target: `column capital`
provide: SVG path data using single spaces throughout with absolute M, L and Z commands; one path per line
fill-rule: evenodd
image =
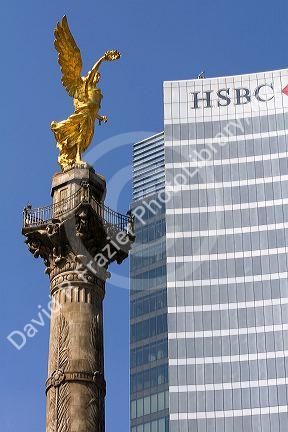
M 106 193 L 106 184 L 103 178 L 90 169 L 73 168 L 66 172 L 57 174 L 53 177 L 52 186 L 53 202 L 51 206 L 33 209 L 32 206 L 27 206 L 23 212 L 23 232 L 28 249 L 36 258 L 41 257 L 46 267 L 46 272 L 50 275 L 51 281 L 60 273 L 74 272 L 86 268 L 93 274 L 103 280 L 109 277 L 108 266 L 111 262 L 115 261 L 119 264 L 127 257 L 133 241 L 133 221 L 131 215 L 122 215 L 105 206 L 103 200 Z M 75 277 L 70 275 L 71 281 Z

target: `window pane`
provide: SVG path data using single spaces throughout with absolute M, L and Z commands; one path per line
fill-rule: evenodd
M 135 400 L 131 402 L 131 417 L 132 419 L 136 418 L 136 402 Z
M 165 393 L 163 392 L 158 394 L 158 409 L 159 411 L 164 409 L 165 407 Z
M 144 426 L 144 432 L 150 432 L 150 423 L 145 423 Z
M 165 432 L 165 419 L 163 418 L 164 419 L 160 419 L 158 422 L 158 432 Z
M 157 425 L 157 420 L 156 420 L 152 422 L 151 425 L 151 432 L 158 432 Z
M 143 399 L 138 399 L 137 402 L 137 417 L 139 417 L 143 416 Z
M 148 396 L 144 398 L 144 415 L 150 414 L 150 396 Z
M 153 413 L 157 411 L 157 394 L 153 394 L 151 397 L 151 413 Z

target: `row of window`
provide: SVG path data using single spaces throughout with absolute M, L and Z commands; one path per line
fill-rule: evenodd
M 288 221 L 288 204 L 284 205 L 281 205 L 253 208 L 229 210 L 217 211 L 209 212 L 178 214 L 175 215 L 167 214 L 167 222 L 168 232 L 199 231 L 205 231 L 215 229 L 227 229 L 235 227 L 265 225 L 275 223 L 283 223 Z
M 169 386 L 190 385 L 218 384 L 234 382 L 244 382 L 281 378 L 285 378 L 288 373 L 288 357 L 282 358 L 271 358 L 254 361 L 248 361 L 225 363 L 218 363 L 202 365 L 172 366 L 170 364 L 169 373 Z
M 163 141 L 163 132 L 160 132 L 152 137 L 148 138 L 133 144 L 133 155 L 136 156 L 137 156 L 143 152 L 149 151 L 150 148 L 154 146 L 154 142 L 158 147 Z
M 133 349 L 130 352 L 130 367 L 132 368 L 160 360 L 164 358 L 168 358 L 168 339 L 161 339 L 161 340 Z
M 168 383 L 168 365 L 161 365 L 156 367 L 132 374 L 130 378 L 130 389 L 131 393 L 134 393 L 149 389 Z
M 288 227 L 287 229 L 283 229 L 255 232 L 249 232 L 231 235 L 196 237 L 190 237 L 170 239 L 167 240 L 167 254 L 179 256 L 188 255 L 193 251 L 193 255 L 203 255 L 219 253 L 228 253 L 240 251 L 264 250 L 278 247 L 281 248 L 288 245 Z
M 149 161 L 152 159 L 157 158 L 161 160 L 161 156 L 164 160 L 164 138 L 163 134 L 161 140 L 151 140 L 148 144 L 140 143 L 137 147 L 133 146 L 133 161 L 134 173 L 137 174 L 141 166 L 143 171 L 143 166 L 147 168 L 147 160 Z
M 135 252 L 131 254 L 131 271 L 135 271 L 141 268 L 149 266 L 161 261 L 165 260 L 166 256 L 166 243 L 164 238 L 163 240 L 147 248 L 139 249 Z
M 164 236 L 165 236 L 166 230 L 165 219 L 162 219 L 157 221 L 150 224 L 145 224 L 147 225 L 137 227 L 135 231 L 136 238 L 136 242 L 135 245 L 137 248 L 138 244 L 145 244 L 154 241 Z
M 287 271 L 287 254 L 279 251 L 277 256 L 276 254 L 268 256 L 239 258 L 227 259 L 229 260 L 222 259 L 210 261 L 191 262 L 183 263 L 167 263 L 167 277 L 168 281 L 188 281 L 192 280 L 237 277 L 246 275 L 247 276 L 258 274 L 283 272 Z
M 169 314 L 169 332 L 191 332 L 212 330 L 214 331 L 219 329 L 223 330 L 232 329 L 256 327 L 267 325 L 279 325 L 288 323 L 288 304 L 279 305 L 253 308 L 214 311 L 178 313 Z
M 277 136 L 244 140 L 242 141 L 234 141 L 223 143 L 220 145 L 216 143 L 210 144 L 193 144 L 169 147 L 170 146 L 165 146 L 165 157 L 166 163 L 181 163 L 194 161 L 211 160 L 221 160 L 257 156 L 287 152 L 288 142 L 287 135 L 283 135 L 281 136 Z
M 135 318 L 142 315 L 146 314 L 165 308 L 167 305 L 167 290 L 165 289 L 154 293 L 131 301 L 130 306 L 130 310 L 131 318 Z
M 169 405 L 169 399 L 168 390 L 163 392 L 157 393 L 147 396 L 143 398 L 139 398 L 131 401 L 131 420 L 147 415 L 168 409 Z
M 275 200 L 285 198 L 287 198 L 287 180 L 280 182 L 281 181 L 270 182 L 263 184 L 244 185 L 231 187 L 194 190 L 186 190 L 173 192 L 169 192 L 171 198 L 166 204 L 167 208 L 185 208 L 206 207 L 235 204 Z
M 144 185 L 156 183 L 160 180 L 164 180 L 164 156 L 160 155 L 159 156 L 153 155 L 154 156 L 147 161 L 141 161 L 142 168 L 136 167 L 134 162 L 133 184 L 134 192 L 137 188 L 141 189 Z
M 131 432 L 169 432 L 169 417 L 165 417 L 158 419 L 148 422 L 143 423 L 139 425 L 135 426 L 131 428 Z
M 203 432 L 260 432 L 287 432 L 288 413 L 278 413 L 277 407 L 273 407 L 275 414 L 269 414 L 269 410 L 265 415 L 255 415 L 249 416 L 247 415 L 237 416 L 230 413 L 225 413 L 226 415 L 221 418 L 213 418 L 190 420 L 170 421 L 170 432 L 188 432 L 192 431 Z
M 165 212 L 165 203 L 161 202 L 162 201 L 157 200 L 157 195 L 150 195 L 152 196 L 144 200 L 139 201 L 138 204 L 133 204 L 132 212 L 135 216 L 135 228 L 136 230 L 139 226 L 143 226 L 143 221 L 145 222 L 157 216 L 163 215 Z
M 153 290 L 158 287 L 165 286 L 166 284 L 166 264 L 161 266 L 157 267 L 148 271 L 140 273 L 137 275 L 132 276 L 131 281 L 131 288 L 132 292 L 131 294 L 135 293 L 136 294 L 142 291 L 146 291 Z
M 148 159 L 141 160 L 137 165 L 134 160 L 133 169 L 134 167 L 133 178 L 133 185 L 134 193 L 137 189 L 137 188 L 141 189 L 141 186 L 146 185 L 154 181 L 156 182 L 162 178 L 163 178 L 164 169 L 164 153 L 162 148 L 162 154 L 154 154 L 151 158 L 151 155 Z
M 133 200 L 146 199 L 144 198 L 152 194 L 161 194 L 165 186 L 165 181 L 164 183 L 165 178 L 163 176 L 163 179 L 158 179 L 158 181 L 156 182 L 146 182 L 145 186 L 143 186 L 137 190 L 133 191 Z M 144 224 L 147 219 L 147 216 L 146 209 L 144 209 L 145 215 L 146 216 L 142 218 L 142 214 L 141 203 L 140 205 L 140 214 L 139 211 L 139 207 L 138 210 L 133 213 L 137 216 L 136 217 L 137 225 L 142 224 Z M 151 211 L 152 216 L 157 216 L 161 215 L 165 212 L 162 207 L 162 209 L 156 211 L 152 210 Z M 138 214 L 139 217 L 137 217 Z
M 142 199 L 144 199 L 148 196 L 152 194 L 161 194 L 165 186 L 164 177 L 162 181 L 161 179 L 156 182 L 152 183 L 151 185 L 149 184 L 139 190 L 135 192 L 133 192 L 133 199 L 134 201 Z M 142 224 L 146 222 L 144 221 L 143 223 L 143 219 L 147 220 L 147 216 L 145 212 L 145 219 L 144 216 L 142 220 L 142 209 L 139 216 L 139 213 L 136 213 L 140 218 L 137 217 L 137 224 L 141 223 Z M 158 209 L 156 212 L 152 212 L 153 216 L 157 216 L 162 215 L 166 211 L 162 211 L 163 209 L 159 211 L 161 212 L 159 213 Z
M 250 302 L 262 300 L 273 299 L 288 298 L 288 280 L 285 278 L 281 279 L 249 282 L 239 284 L 233 283 L 227 285 L 223 284 L 207 286 L 182 287 L 172 288 L 168 290 L 169 306 L 173 307 L 178 306 L 190 306 L 211 305 L 242 302 Z
M 154 142 L 153 143 L 148 150 L 141 149 L 141 152 L 137 152 L 137 156 L 135 153 L 133 156 L 133 180 L 138 180 L 139 176 L 144 175 L 153 171 L 156 170 L 159 165 L 161 166 L 164 162 L 164 140 L 160 145 L 156 145 L 158 144 Z
M 159 187 L 164 187 L 165 178 L 164 169 L 164 163 L 162 167 L 159 166 L 157 171 L 153 173 L 154 172 L 141 175 L 136 181 L 134 176 L 133 183 L 133 195 L 134 201 L 137 197 L 141 196 L 145 196 L 145 192 L 152 191 L 149 193 L 156 193 Z M 148 195 L 146 192 L 146 196 Z
M 270 132 L 268 131 L 284 130 L 288 129 L 288 113 L 282 113 L 276 114 L 263 115 L 256 117 L 237 119 L 237 121 L 225 120 L 220 121 L 218 120 L 206 122 L 171 124 L 165 125 L 165 140 L 170 141 L 189 140 L 213 138 L 219 134 L 224 134 L 224 136 L 237 136 L 261 133 Z
M 283 405 L 287 405 L 288 391 L 288 386 L 284 385 L 277 386 L 229 390 L 200 392 L 178 393 L 170 393 L 170 413 L 184 413 L 188 412 L 193 413 L 198 412 L 248 409 L 271 406 Z
M 288 171 L 287 157 L 283 157 L 279 159 L 260 161 L 252 161 L 247 163 L 219 166 L 190 167 L 180 168 L 166 168 L 166 175 L 167 183 L 173 186 L 177 186 L 189 184 L 201 184 L 247 180 L 257 178 L 267 178 L 272 176 L 287 175 Z
M 169 359 L 197 358 L 241 355 L 277 351 L 284 351 L 288 350 L 288 331 L 271 331 L 254 334 L 247 334 L 211 337 L 192 339 L 173 339 L 169 340 Z
M 161 182 L 158 167 L 164 164 L 164 147 L 163 136 L 161 142 L 158 142 L 154 140 L 149 142 L 147 145 L 143 143 L 133 149 L 133 165 L 134 169 L 133 176 L 133 194 L 134 198 L 141 196 L 145 191 L 151 184 L 151 176 L 154 176 L 154 185 Z
M 146 320 L 144 320 L 135 324 L 131 325 L 131 343 L 133 343 L 162 334 L 167 332 L 167 314 L 163 314 Z

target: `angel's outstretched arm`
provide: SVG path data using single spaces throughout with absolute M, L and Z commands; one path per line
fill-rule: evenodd
M 86 79 L 88 82 L 92 82 L 94 80 L 95 76 L 98 71 L 100 66 L 103 61 L 113 61 L 119 59 L 121 55 L 118 51 L 114 50 L 110 50 L 112 51 L 106 51 L 104 55 L 96 62 L 92 69 L 88 74 L 86 78 Z
M 87 82 L 92 82 L 94 80 L 96 73 L 97 73 L 102 62 L 106 60 L 105 55 L 105 53 L 95 64 L 89 73 L 88 72 L 87 78 Z

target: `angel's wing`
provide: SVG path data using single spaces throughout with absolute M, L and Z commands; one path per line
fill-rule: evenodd
M 71 97 L 74 97 L 77 90 L 82 83 L 81 75 L 82 67 L 82 60 L 80 51 L 70 31 L 66 15 L 62 20 L 58 23 L 55 29 L 55 40 L 54 44 L 56 49 L 58 52 L 58 61 L 63 75 L 61 80 L 63 85 Z

